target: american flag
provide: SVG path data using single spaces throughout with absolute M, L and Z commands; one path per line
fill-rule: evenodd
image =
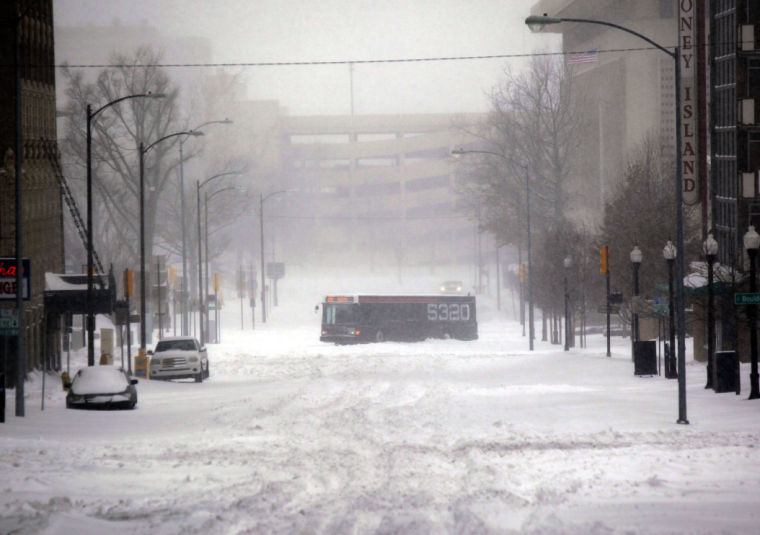
M 574 54 L 570 56 L 568 60 L 568 64 L 574 64 L 591 63 L 596 61 L 598 53 L 597 48 L 586 52 Z

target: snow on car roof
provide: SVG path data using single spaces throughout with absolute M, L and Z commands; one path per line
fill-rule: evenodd
M 80 369 L 74 378 L 71 389 L 76 394 L 82 395 L 87 394 L 103 394 L 116 393 L 124 391 L 128 385 L 126 377 L 122 369 L 113 366 L 105 365 L 98 365 Z

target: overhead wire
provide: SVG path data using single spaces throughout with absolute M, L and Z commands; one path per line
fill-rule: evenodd
M 548 52 L 539 52 L 512 54 L 501 54 L 454 56 L 446 56 L 410 58 L 359 59 L 351 60 L 342 59 L 338 60 L 282 61 L 223 62 L 207 62 L 195 63 L 191 62 L 179 63 L 131 64 L 62 64 L 54 65 L 55 68 L 143 68 L 147 67 L 170 68 L 215 67 L 269 67 L 292 66 L 319 66 L 342 65 L 412 63 L 501 59 L 514 59 L 550 56 L 571 56 L 588 52 L 588 50 L 580 51 Z M 635 47 L 629 48 L 597 49 L 596 54 L 649 51 L 658 49 L 654 47 Z

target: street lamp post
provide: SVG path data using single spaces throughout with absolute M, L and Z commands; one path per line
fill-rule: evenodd
M 631 335 L 632 351 L 635 346 L 635 342 L 639 341 L 639 317 L 637 312 L 639 291 L 639 270 L 643 257 L 642 253 L 638 245 L 635 245 L 629 256 L 633 269 L 633 296 L 631 304 L 631 309 L 632 313 L 631 320 Z
M 264 196 L 260 193 L 259 198 L 260 196 L 259 216 L 260 220 L 260 251 L 261 273 L 261 299 L 262 323 L 266 323 L 266 296 L 264 254 L 264 219 L 263 210 L 265 201 L 277 194 L 285 193 L 285 189 L 284 190 L 276 191 Z
M 86 294 L 87 310 L 86 328 L 87 332 L 88 366 L 94 366 L 94 333 L 95 329 L 94 306 L 93 273 L 94 269 L 93 262 L 94 251 L 93 238 L 93 183 L 91 159 L 92 133 L 92 121 L 104 110 L 125 100 L 136 98 L 164 98 L 165 94 L 159 93 L 155 94 L 148 92 L 147 93 L 135 94 L 122 97 L 109 102 L 94 111 L 89 103 L 86 109 L 86 191 L 87 207 L 86 211 L 87 225 L 87 290 Z
M 668 279 L 669 299 L 668 303 L 669 313 L 669 351 L 666 352 L 665 377 L 669 379 L 677 378 L 677 373 L 675 369 L 675 335 L 674 312 L 675 307 L 674 298 L 673 269 L 677 251 L 673 244 L 669 239 L 663 249 L 663 254 L 668 266 Z
M 205 258 L 205 274 L 204 281 L 205 295 L 209 296 L 209 235 L 208 212 L 208 203 L 214 196 L 223 192 L 237 189 L 233 187 L 226 187 L 215 191 L 210 194 L 206 191 L 204 193 L 204 225 L 205 229 L 204 236 L 205 248 L 204 246 Z M 210 320 L 208 312 L 206 310 L 206 335 L 208 336 L 210 332 Z M 218 302 L 215 302 L 215 306 L 218 310 Z M 218 344 L 218 337 L 215 337 Z
M 497 304 L 497 310 L 501 312 L 501 292 L 500 288 L 501 286 L 500 259 L 500 246 L 496 244 L 495 251 L 496 275 Z
M 750 303 L 747 310 L 749 323 L 750 335 L 750 350 L 751 360 L 750 383 L 750 394 L 748 399 L 755 399 L 760 398 L 760 390 L 758 387 L 758 364 L 757 331 L 757 320 L 756 305 Z M 755 263 L 758 250 L 760 246 L 760 236 L 755 230 L 754 226 L 750 225 L 748 230 L 743 239 L 744 246 L 748 253 L 750 264 L 750 293 L 754 293 L 757 291 L 756 282 L 756 267 Z
M 146 285 L 145 281 L 146 277 L 145 244 L 145 210 L 144 205 L 145 201 L 144 188 L 144 155 L 153 147 L 159 143 L 169 138 L 179 136 L 202 136 L 204 132 L 196 131 L 183 131 L 165 135 L 147 146 L 141 141 L 139 145 L 139 203 L 140 225 L 139 231 L 140 235 L 140 261 L 141 265 L 140 290 L 141 301 L 140 322 L 141 326 L 140 331 L 140 342 L 139 357 L 146 358 Z
M 677 233 L 676 246 L 677 250 L 676 269 L 677 326 L 678 344 L 678 389 L 679 407 L 678 424 L 689 424 L 687 417 L 685 373 L 685 332 L 684 287 L 683 283 L 684 273 L 683 200 L 682 169 L 682 139 L 680 60 L 680 47 L 676 46 L 673 51 L 666 48 L 647 37 L 639 33 L 622 26 L 608 22 L 590 19 L 563 18 L 543 16 L 528 16 L 524 22 L 533 30 L 541 30 L 545 25 L 566 22 L 572 22 L 608 26 L 625 32 L 635 36 L 649 43 L 672 58 L 674 62 L 674 93 L 676 124 L 676 171 L 675 175 L 676 203 L 676 221 Z
M 182 137 L 179 142 L 180 162 L 180 187 L 181 209 L 182 245 L 182 260 L 183 268 L 182 291 L 182 324 L 181 335 L 186 336 L 189 332 L 189 318 L 188 301 L 189 297 L 188 286 L 187 245 L 186 233 L 185 200 L 184 175 L 183 166 L 184 159 L 183 154 L 183 146 L 188 137 Z M 228 118 L 223 120 L 207 121 L 190 130 L 196 131 L 205 126 L 215 124 L 231 124 L 234 122 Z
M 21 77 L 21 22 L 41 0 L 32 0 L 24 10 L 15 17 L 13 28 L 14 34 L 14 77 L 15 85 L 14 89 L 15 105 L 15 140 L 14 153 L 15 183 L 14 189 L 15 197 L 15 269 L 16 297 L 15 301 L 17 321 L 17 334 L 15 382 L 15 417 L 25 417 L 25 395 L 24 382 L 26 378 L 26 367 L 24 346 L 25 342 L 23 280 L 23 219 L 22 204 L 23 140 L 22 104 Z M 1 369 L 0 378 L 3 382 L 0 387 L 5 389 L 5 369 Z M 5 413 L 4 408 L 0 413 L 0 422 L 5 422 Z M 6 351 L 3 364 L 7 365 L 8 356 Z M 3 404 L 5 399 L 3 391 Z
M 715 329 L 714 306 L 714 263 L 716 259 L 718 251 L 718 243 L 714 238 L 712 233 L 709 233 L 707 238 L 703 244 L 703 252 L 705 255 L 707 265 L 708 279 L 707 328 L 707 359 L 706 374 L 707 376 L 705 388 L 717 388 L 717 369 L 715 359 Z
M 460 148 L 452 151 L 452 155 L 457 156 L 474 153 L 495 155 L 509 164 L 514 164 L 524 169 L 525 173 L 526 209 L 526 225 L 527 271 L 526 275 L 527 279 L 528 323 L 529 339 L 529 349 L 533 352 L 535 335 L 534 328 L 534 311 L 532 293 L 532 254 L 531 250 L 530 195 L 530 178 L 529 167 L 518 163 L 497 152 L 485 150 L 465 150 Z
M 241 174 L 237 171 L 231 171 L 216 174 L 202 181 L 198 180 L 196 182 L 197 214 L 197 229 L 198 251 L 198 285 L 199 307 L 199 339 L 202 346 L 205 344 L 205 339 L 204 312 L 207 313 L 204 309 L 205 308 L 203 276 L 203 261 L 202 250 L 201 227 L 201 219 L 202 215 L 200 197 L 200 191 L 203 186 L 220 177 Z
M 564 258 L 563 263 L 565 269 L 564 284 L 564 298 L 565 320 L 565 338 L 564 351 L 569 351 L 570 345 L 570 332 L 572 327 L 572 323 L 570 319 L 570 315 L 568 281 L 568 272 L 572 264 L 572 258 L 568 256 Z

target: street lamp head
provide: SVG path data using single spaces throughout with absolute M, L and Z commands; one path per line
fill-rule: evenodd
M 192 130 L 187 133 L 190 136 L 197 137 L 201 137 L 205 135 L 203 131 L 196 131 Z
M 220 124 L 233 124 L 234 122 L 234 121 L 228 118 L 223 119 L 225 120 L 220 121 Z
M 554 17 L 550 17 L 545 14 L 541 16 L 531 15 L 525 19 L 525 23 L 529 28 L 533 32 L 541 32 L 546 25 L 557 24 L 562 22 L 562 19 Z
M 465 154 L 465 151 L 460 147 L 461 148 L 454 149 L 451 151 L 451 155 L 458 159 L 460 157 Z
M 750 250 L 756 251 L 760 246 L 760 235 L 755 231 L 755 227 L 751 224 L 748 229 L 743 238 L 744 247 L 749 251 Z
M 571 267 L 572 265 L 572 259 L 569 255 L 565 257 L 563 261 L 563 264 L 566 269 Z
M 663 255 L 665 260 L 670 261 L 674 260 L 677 256 L 677 250 L 672 241 L 668 240 L 663 250 Z
M 703 244 L 703 253 L 708 257 L 714 257 L 718 252 L 718 247 L 719 247 L 718 243 L 714 238 L 712 233 L 709 233 L 706 239 Z
M 633 249 L 630 254 L 630 261 L 635 264 L 639 264 L 642 262 L 643 256 L 643 255 L 638 245 L 635 245 Z
M 167 95 L 164 93 L 153 93 L 149 91 L 145 94 L 145 98 L 158 99 L 166 98 Z

